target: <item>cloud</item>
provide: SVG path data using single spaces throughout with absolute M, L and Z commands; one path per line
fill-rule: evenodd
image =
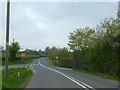
M 36 20 L 36 16 L 34 14 L 30 13 L 28 13 L 27 16 L 31 19 Z
M 33 20 L 36 20 L 37 19 L 37 15 L 32 11 L 30 7 L 29 8 L 27 7 L 26 9 L 26 13 L 27 17 L 28 17 Z
M 47 27 L 48 26 L 44 23 L 38 22 L 37 24 L 37 28 L 43 30 L 44 28 L 44 31 Z
M 11 13 L 10 36 L 10 42 L 11 42 L 13 38 L 20 43 L 21 47 L 25 49 L 26 48 L 39 49 L 43 49 L 47 46 L 53 47 L 51 46 L 62 47 L 67 47 L 69 33 L 74 31 L 76 28 L 88 26 L 95 27 L 97 23 L 98 25 L 104 18 L 114 16 L 116 15 L 113 13 L 106 12 L 94 5 L 90 5 L 90 3 L 73 3 L 75 4 L 69 3 L 50 3 L 52 2 L 42 3 L 44 2 L 39 3 L 35 2 L 36 3 L 32 3 L 26 2 L 28 3 L 21 2 L 19 3 L 12 3 L 11 9 Z M 3 37 L 5 37 L 5 30 L 3 33 Z M 4 12 L 2 18 L 5 18 Z

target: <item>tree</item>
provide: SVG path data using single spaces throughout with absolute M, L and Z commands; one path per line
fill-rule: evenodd
M 44 51 L 45 51 L 45 52 L 47 56 L 50 50 L 50 47 L 46 47 Z
M 86 27 L 84 28 L 80 28 L 76 29 L 73 33 L 70 33 L 69 39 L 69 43 L 68 44 L 70 48 L 70 49 L 74 51 L 76 49 L 82 51 L 80 50 L 85 49 L 89 47 L 92 47 L 93 42 L 92 41 L 94 40 L 92 40 L 94 37 L 94 31 L 95 33 L 94 29 L 89 28 L 91 27 Z
M 56 60 L 56 58 L 59 54 L 59 49 L 55 48 L 57 47 L 52 47 L 49 52 L 48 55 L 48 57 L 52 59 L 52 60 Z
M 59 49 L 58 63 L 59 66 L 66 67 L 72 67 L 73 66 L 72 63 L 73 65 L 72 58 L 72 54 L 73 53 L 69 52 L 68 48 L 67 48 L 63 47 L 65 48 Z
M 119 22 L 120 24 L 120 19 L 118 18 L 114 19 L 112 18 L 108 18 L 110 19 L 105 19 L 101 24 L 97 26 L 95 30 L 88 27 L 83 28 L 79 28 L 74 31 L 75 32 L 70 33 L 69 39 L 69 43 L 68 44 L 71 50 L 80 50 L 80 53 L 79 53 L 82 58 L 82 60 L 78 60 L 81 62 L 77 63 L 76 63 L 79 67 L 80 68 L 86 70 L 90 70 L 98 72 L 106 73 L 114 75 L 119 75 L 120 69 L 120 64 L 119 60 L 120 56 L 120 27 Z
M 38 54 L 41 58 L 43 55 L 42 51 L 40 50 L 42 49 L 39 49 Z
M 16 58 L 16 54 L 20 48 L 20 46 L 18 42 L 12 42 L 12 43 L 9 47 L 9 49 L 10 57 L 15 58 Z
M 95 39 L 94 40 L 95 34 L 95 30 L 90 28 L 91 27 L 86 27 L 84 28 L 80 28 L 76 29 L 73 33 L 70 33 L 69 39 L 69 43 L 68 44 L 71 50 L 72 49 L 74 51 L 73 54 L 73 63 L 74 67 L 83 66 L 81 65 L 80 64 L 83 58 L 87 63 L 87 59 L 90 54 L 89 55 L 90 51 L 88 50 L 94 47 Z
M 98 50 L 96 51 L 96 55 L 97 54 L 98 54 L 97 56 L 96 60 L 97 59 L 95 62 L 97 61 L 98 62 L 98 60 L 100 62 L 98 66 L 98 64 L 98 63 L 96 63 L 96 65 L 94 64 L 96 67 L 100 66 L 98 67 L 102 67 L 101 68 L 97 68 L 97 70 L 97 71 L 102 72 L 106 72 L 110 74 L 118 75 L 119 74 L 118 72 L 120 71 L 119 66 L 119 53 L 120 41 L 119 43 L 120 37 L 119 38 L 120 30 L 120 26 L 119 24 L 120 20 L 118 18 L 114 19 L 113 18 L 109 18 L 109 19 L 104 20 L 99 27 L 96 28 L 103 31 L 104 31 L 104 32 L 100 39 L 99 38 L 100 42 L 101 46 L 100 44 L 99 55 L 98 52 Z M 97 48 L 97 47 L 96 45 L 96 47 L 95 51 Z

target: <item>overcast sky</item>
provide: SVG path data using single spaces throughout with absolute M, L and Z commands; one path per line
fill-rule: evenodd
M 68 47 L 67 42 L 68 44 L 68 39 L 69 33 L 74 31 L 76 29 L 82 27 L 89 26 L 94 28 L 95 27 L 106 18 L 107 18 L 111 17 L 116 18 L 116 13 L 118 9 L 117 2 L 106 2 L 102 3 L 98 2 L 73 2 L 75 3 L 67 2 L 12 2 L 11 5 L 11 12 L 10 17 L 11 15 L 10 30 L 10 43 L 11 43 L 13 38 L 16 40 L 14 41 L 18 41 L 21 47 L 21 48 L 25 49 L 27 48 L 36 50 L 40 49 L 44 50 L 46 46 L 53 47 L 53 46 L 60 47 Z M 2 22 L 0 22 L 0 37 L 2 36 L 2 39 L 0 38 L 0 45 L 6 46 L 5 45 L 5 25 L 6 7 L 6 2 L 2 3 L 2 12 L 0 12 L 0 19 L 2 19 Z

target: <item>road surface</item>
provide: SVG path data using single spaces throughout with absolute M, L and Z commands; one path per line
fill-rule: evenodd
M 30 82 L 26 87 L 27 88 L 83 88 L 85 90 L 96 90 L 96 88 L 110 88 L 114 90 L 116 89 L 114 88 L 119 88 L 118 87 L 118 83 L 117 81 L 105 79 L 98 77 L 90 75 L 89 75 L 75 71 L 71 69 L 62 68 L 54 66 L 47 64 L 46 59 L 47 58 L 38 58 L 40 59 L 35 59 L 33 63 L 31 64 L 31 68 L 34 74 Z M 115 90 L 119 90 L 117 89 Z
M 26 68 L 30 67 L 30 64 L 20 64 L 16 65 L 9 65 L 8 68 L 9 69 L 22 68 Z M 5 66 L 0 66 L 0 70 L 5 70 Z

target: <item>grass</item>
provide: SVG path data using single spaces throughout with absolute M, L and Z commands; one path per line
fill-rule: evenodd
M 30 59 L 26 59 L 22 61 L 20 60 L 10 61 L 9 60 L 8 65 L 15 65 L 22 64 L 26 64 L 33 63 L 31 62 L 35 59 L 31 58 Z M 3 63 L 2 61 L 2 65 L 5 65 L 4 61 Z
M 0 51 L 0 57 L 2 57 L 2 53 Z
M 28 70 L 24 68 L 20 69 L 20 77 L 17 76 L 18 72 L 18 70 L 16 69 L 9 69 L 8 71 L 8 75 L 9 75 L 7 79 L 6 80 L 4 76 L 3 75 L 5 74 L 2 74 L 2 88 L 24 88 L 30 79 L 32 75 L 32 71 Z M 3 73 L 5 72 L 3 71 L 2 71 Z
M 0 70 L 0 90 L 2 90 L 2 70 Z
M 32 63 L 34 59 L 40 57 L 37 55 L 28 55 L 22 60 L 9 60 L 8 65 L 14 65 L 23 64 L 27 64 Z M 5 65 L 5 62 L 2 62 L 2 65 Z M 18 55 L 17 57 L 19 57 Z
M 47 63 L 51 65 L 55 66 L 59 67 L 51 62 L 53 62 L 52 59 L 47 58 Z
M 100 73 L 93 71 L 89 71 L 77 69 L 73 69 L 76 71 L 77 71 L 87 74 L 96 76 L 100 77 L 104 79 L 109 79 L 118 81 L 118 76 L 110 75 L 106 73 Z
M 2 66 L 2 53 L 0 51 L 0 66 Z
M 77 69 L 73 69 L 73 70 L 87 74 L 97 76 L 105 79 L 109 79 L 118 81 L 119 77 L 118 79 L 118 76 L 110 75 L 106 73 L 100 73 L 93 71 L 89 71 Z M 47 63 L 51 65 L 52 65 L 56 66 L 52 63 L 52 60 L 48 58 L 47 59 Z M 120 80 L 119 79 L 119 81 L 120 81 Z
M 52 60 L 47 58 L 47 63 L 51 65 L 55 65 L 52 63 Z

